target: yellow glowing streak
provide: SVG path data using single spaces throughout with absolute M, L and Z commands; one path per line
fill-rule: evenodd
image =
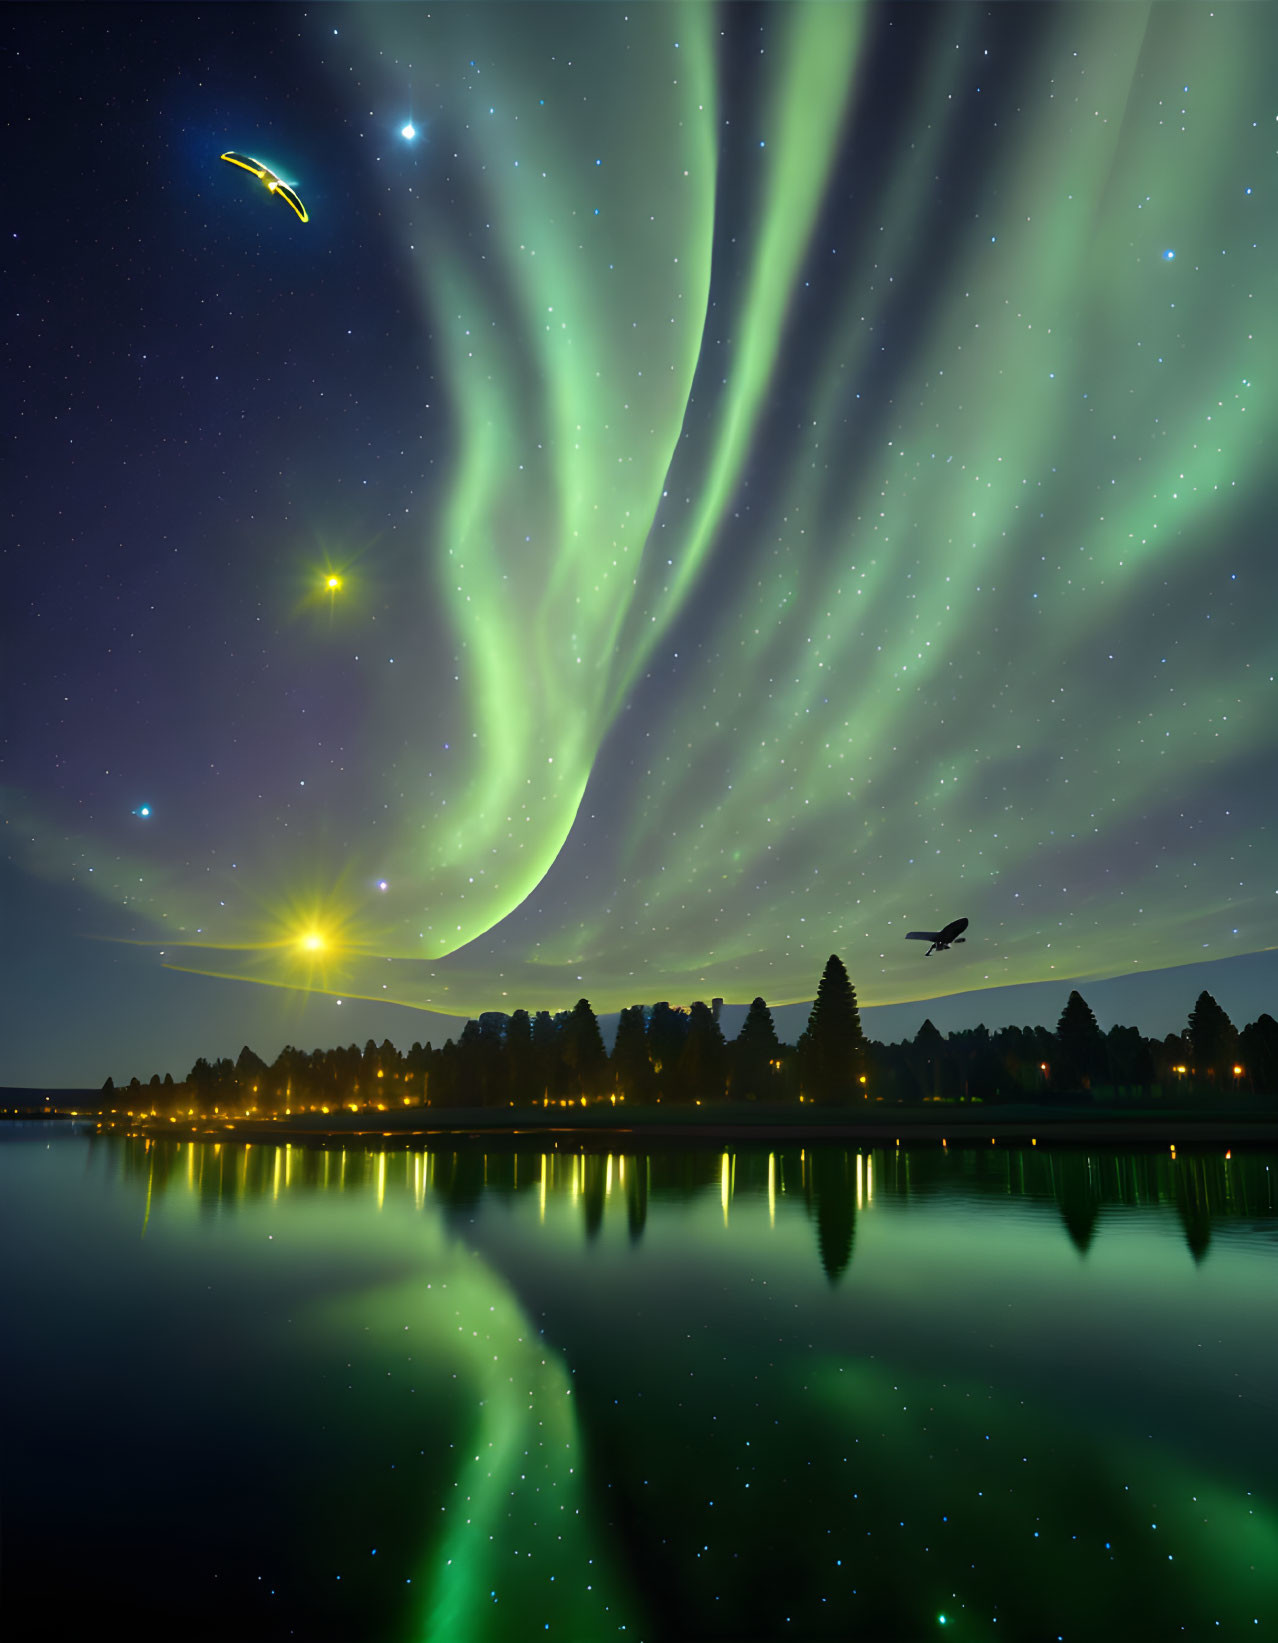
M 302 222 L 309 222 L 308 214 L 297 193 L 267 167 L 251 157 L 231 150 L 220 156 L 222 160 L 244 169 L 264 182 L 270 192 L 286 200 Z
M 331 575 L 326 578 L 325 586 L 331 592 L 336 592 L 341 590 L 342 586 L 342 578 L 337 575 Z

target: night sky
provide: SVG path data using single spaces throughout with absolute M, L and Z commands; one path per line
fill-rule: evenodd
M 5 7 L 6 131 L 2 782 L 4 1083 L 99 1082 L 255 1046 L 433 1038 L 480 1010 L 764 996 L 775 1005 L 810 998 L 829 952 L 843 956 L 865 1007 L 1034 983 L 1024 1004 L 967 999 L 966 1021 L 1054 1020 L 1070 984 L 1145 974 L 1137 1026 L 1180 1027 L 1203 985 L 1242 1023 L 1277 1003 L 1275 424 L 1277 409 L 1278 11 L 1259 5 L 400 6 Z M 904 933 L 969 916 L 968 944 L 929 959 Z M 310 221 L 221 154 L 248 153 L 298 191 Z

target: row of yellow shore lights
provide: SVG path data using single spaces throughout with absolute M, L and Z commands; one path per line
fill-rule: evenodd
M 357 1101 L 299 1107 L 298 1112 L 318 1112 L 324 1115 L 345 1110 L 357 1115 L 364 1108 Z M 584 1095 L 580 1097 L 564 1098 L 543 1097 L 542 1107 L 557 1106 L 562 1109 L 588 1106 L 589 1098 Z M 293 1108 L 287 1107 L 280 1113 L 260 1115 L 254 1107 L 244 1109 L 243 1117 L 267 1117 L 276 1121 L 285 1116 L 292 1116 Z M 605 1100 L 614 1107 L 626 1099 L 624 1093 L 611 1092 L 607 1097 L 597 1097 L 597 1101 Z M 367 1109 L 382 1112 L 388 1111 L 387 1103 L 365 1103 Z M 221 1118 L 230 1118 L 234 1116 L 228 1109 L 227 1114 L 222 1114 L 219 1106 L 214 1106 L 212 1115 Z M 417 1103 L 410 1097 L 403 1097 L 402 1107 L 410 1107 Z M 148 1115 L 140 1111 L 136 1114 L 130 1109 L 127 1113 L 128 1117 Z M 194 1108 L 189 1108 L 186 1117 L 197 1116 Z M 171 1116 L 169 1122 L 174 1123 L 179 1122 L 177 1116 Z M 150 1116 L 159 1116 L 157 1109 L 151 1109 Z M 859 1081 L 863 1086 L 867 1081 L 863 1074 Z M 698 1097 L 694 1104 L 699 1107 L 703 1103 Z M 799 1095 L 800 1105 L 805 1101 L 805 1096 Z M 376 1075 L 380 1079 L 383 1075 L 380 1069 Z M 257 1094 L 257 1086 L 253 1086 L 253 1093 Z M 660 1097 L 656 1097 L 656 1103 L 660 1105 Z M 201 1118 L 210 1114 L 199 1114 Z M 516 1102 L 509 1105 L 515 1108 Z

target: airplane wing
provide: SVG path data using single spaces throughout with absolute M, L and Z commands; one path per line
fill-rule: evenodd
M 940 933 L 934 932 L 908 932 L 905 939 L 923 940 L 934 943 L 940 940 Z

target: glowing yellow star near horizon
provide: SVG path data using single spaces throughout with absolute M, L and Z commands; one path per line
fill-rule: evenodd
M 267 167 L 251 157 L 235 151 L 229 151 L 220 155 L 221 159 L 246 170 L 264 182 L 270 192 L 284 199 L 304 223 L 309 221 L 308 213 L 296 192 Z

